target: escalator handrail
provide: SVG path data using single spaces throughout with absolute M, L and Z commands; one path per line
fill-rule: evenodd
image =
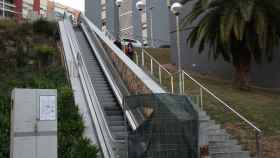
M 105 36 L 105 34 L 98 29 L 98 27 L 93 24 L 87 17 L 82 14 L 81 17 L 84 20 L 91 30 L 91 31 L 95 32 L 98 36 L 102 40 L 107 44 L 109 48 L 113 50 L 113 51 L 119 58 L 122 62 L 126 64 L 127 68 L 131 70 L 136 76 L 139 80 L 141 80 L 148 89 L 153 93 L 166 93 L 166 91 L 156 82 L 148 75 L 137 65 L 132 61 L 119 49 L 113 43 L 109 38 Z
M 83 83 L 88 83 L 86 87 L 87 87 L 88 90 L 87 90 L 90 96 L 90 100 L 96 104 L 98 106 L 90 105 L 95 109 L 94 111 L 99 117 L 97 117 L 99 125 L 101 130 L 102 130 L 102 136 L 104 139 L 106 147 L 107 153 L 108 151 L 107 156 L 105 154 L 104 156 L 113 158 L 115 157 L 115 153 L 113 152 L 113 148 L 114 144 L 112 143 L 124 143 L 121 141 L 115 140 L 111 134 L 106 120 L 105 119 L 104 115 L 100 108 L 100 106 L 100 104 L 93 88 L 91 80 L 89 79 L 89 75 L 86 68 L 85 69 L 85 64 L 82 58 L 79 58 L 79 62 L 77 58 L 78 56 L 76 55 L 81 53 L 77 50 L 77 46 L 74 46 L 75 40 L 73 40 L 73 35 L 71 35 L 67 37 L 71 46 L 73 58 L 75 59 L 75 64 L 80 66 L 76 66 L 79 71 L 79 76 Z M 83 86 L 84 93 L 86 91 Z M 107 136 L 108 137 L 105 136 L 104 138 L 104 132 Z M 78 54 L 76 54 L 73 53 L 75 52 Z M 98 119 L 99 118 L 101 118 L 101 120 Z M 101 127 L 105 127 L 105 129 L 103 128 Z M 108 144 L 110 145 L 108 148 Z M 93 94 L 89 93 L 92 92 Z M 98 107 L 99 107 L 99 108 L 95 108 Z M 109 139 L 111 140 L 106 140 Z
M 90 86 L 94 93 L 95 93 L 95 92 L 92 81 L 91 80 L 89 76 L 89 74 L 86 68 L 86 65 L 83 58 L 82 57 L 81 53 L 79 52 L 81 52 L 78 44 L 77 38 L 73 31 L 74 30 L 69 30 L 69 32 L 71 35 L 71 40 L 72 40 L 74 44 L 76 49 L 75 49 L 78 54 L 77 53 L 76 59 L 79 55 L 79 61 L 77 60 L 79 62 L 80 66 L 80 68 L 82 68 L 87 77 L 86 77 L 88 81 L 90 84 Z M 109 129 L 109 127 L 104 114 L 102 109 L 101 108 L 100 101 L 99 101 L 97 106 L 99 111 L 100 112 L 102 117 L 101 117 L 103 121 L 106 128 L 106 130 L 110 137 L 113 141 L 114 142 L 121 143 L 125 141 L 117 140 L 112 136 L 112 135 Z M 94 95 L 95 99 L 99 100 L 97 96 L 95 95 L 97 94 Z
M 122 85 L 117 83 L 115 78 L 111 76 L 110 70 L 108 70 L 105 63 L 104 62 L 105 59 L 100 56 L 99 52 L 94 44 L 92 43 L 93 39 L 91 39 L 87 31 L 86 30 L 86 25 L 85 27 L 82 23 L 81 26 L 83 27 L 83 31 L 84 31 L 92 48 L 93 50 L 94 48 L 94 53 L 95 53 L 102 68 L 113 90 L 113 91 L 117 98 L 119 103 L 120 103 L 121 107 L 123 110 L 127 120 L 132 130 L 136 130 L 139 125 L 139 124 L 136 119 L 133 115 L 130 110 L 125 110 L 123 103 L 124 97 L 125 96 L 126 96 L 130 93 L 128 92 L 124 92 L 120 90 L 118 86 L 124 86 Z M 104 48 L 98 40 L 98 38 L 96 34 L 93 34 L 97 39 L 98 44 L 101 48 L 104 53 L 102 54 L 105 54 L 105 50 Z M 124 93 L 126 94 L 123 94 Z
M 115 95 L 118 101 L 122 108 L 123 101 L 123 97 L 125 96 L 118 86 L 117 87 L 116 79 L 112 77 L 111 72 L 107 67 L 109 63 L 104 61 L 106 60 L 102 57 L 101 57 L 100 53 L 96 53 L 100 51 L 95 47 L 97 46 L 93 44 L 93 40 L 90 36 L 88 31 L 86 30 L 86 26 L 83 25 L 85 24 L 81 24 L 82 29 L 86 35 L 86 36 L 91 47 L 94 51 L 93 51 L 95 54 L 107 79 L 108 80 L 111 87 L 112 88 Z
M 75 59 L 74 52 L 74 50 L 73 45 L 71 40 L 65 32 L 66 28 L 64 24 L 64 22 L 60 22 L 60 32 L 61 36 L 64 46 L 64 50 L 67 51 L 70 49 L 70 53 L 71 52 L 69 55 L 71 56 L 69 61 L 65 60 L 66 61 L 68 66 L 72 67 L 70 63 L 70 65 L 68 65 L 69 63 L 67 62 L 70 62 L 71 64 L 72 60 L 70 59 Z M 106 144 L 108 143 L 105 143 L 105 139 L 104 140 L 99 138 L 100 143 L 103 154 L 105 158 L 109 158 L 110 152 L 107 145 Z M 92 103 L 93 104 L 92 99 L 88 98 L 89 95 L 86 90 L 85 92 L 83 85 L 85 84 L 85 79 L 82 78 L 85 76 L 81 75 L 80 76 L 80 82 L 81 80 L 82 87 L 84 91 L 85 97 L 89 105 L 91 103 L 88 101 L 91 101 Z M 97 126 L 98 124 L 99 128 L 96 128 L 96 130 L 98 137 L 101 135 L 103 136 L 100 136 L 104 138 L 103 134 L 101 131 L 101 127 L 98 121 L 94 124 Z M 78 69 L 77 63 L 75 60 L 73 63 L 76 68 Z M 91 112 L 95 110 L 90 110 L 91 116 L 94 117 L 94 114 Z M 69 77 L 71 76 L 72 72 L 69 71 L 68 73 Z M 66 45 L 67 42 L 69 45 L 69 49 L 65 49 L 68 47 L 66 47 L 67 43 Z M 93 109 L 91 108 L 95 106 L 89 106 L 89 109 Z M 67 58 L 66 56 L 68 55 L 64 54 L 65 59 Z M 104 152 L 105 147 L 107 152 Z M 94 119 L 92 120 L 95 122 L 96 122 Z M 65 41 L 66 43 L 64 43 Z M 102 143 L 103 141 L 104 143 Z

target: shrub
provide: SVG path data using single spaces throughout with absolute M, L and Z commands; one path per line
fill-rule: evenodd
M 49 46 L 45 44 L 38 44 L 40 45 L 35 45 L 34 48 L 33 48 L 36 53 L 39 60 L 39 67 L 48 65 L 51 61 L 52 63 L 51 59 L 53 58 L 53 54 L 54 55 L 56 50 L 52 47 Z
M 40 18 L 40 19 L 34 22 L 33 25 L 33 31 L 36 33 L 44 34 L 48 36 L 53 36 L 57 28 L 57 26 L 55 22 L 50 22 L 42 18 Z

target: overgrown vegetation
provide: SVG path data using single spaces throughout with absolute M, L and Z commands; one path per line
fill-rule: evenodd
M 64 69 L 60 62 L 60 57 L 53 34 L 48 34 L 51 32 L 55 32 L 56 26 L 46 31 L 42 28 L 32 29 L 43 24 L 49 25 L 49 21 L 41 20 L 34 23 L 28 23 L 18 24 L 13 21 L 9 20 L 0 21 L 0 121 L 0 158 L 9 158 L 10 119 L 10 96 L 13 88 L 27 88 L 58 89 L 58 154 L 59 158 L 76 158 L 80 157 L 85 158 L 92 158 L 96 157 L 98 151 L 96 147 L 92 145 L 89 139 L 83 137 L 84 128 L 82 117 L 79 113 L 78 107 L 74 104 L 73 95 L 71 88 L 67 82 Z M 39 30 L 40 33 L 35 33 Z

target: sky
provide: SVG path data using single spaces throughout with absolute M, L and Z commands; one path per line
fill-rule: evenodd
M 81 10 L 83 12 L 85 7 L 84 6 L 84 0 L 53 0 L 56 2 L 66 5 L 75 9 Z

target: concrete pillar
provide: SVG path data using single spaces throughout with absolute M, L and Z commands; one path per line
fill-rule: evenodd
M 119 13 L 118 8 L 115 4 L 115 1 L 111 0 L 107 0 L 106 3 L 106 10 L 107 18 L 106 16 L 107 20 L 106 18 L 107 22 L 107 26 L 106 24 L 108 31 L 116 38 L 117 38 L 119 33 Z
M 85 13 L 86 17 L 88 17 L 97 27 L 101 29 L 101 0 L 85 0 Z
M 33 11 L 38 15 L 40 15 L 40 0 L 34 0 L 33 3 Z
M 22 14 L 23 0 L 17 0 L 15 1 L 16 7 L 15 9 L 16 13 L 16 17 L 17 21 L 20 21 L 22 18 Z

